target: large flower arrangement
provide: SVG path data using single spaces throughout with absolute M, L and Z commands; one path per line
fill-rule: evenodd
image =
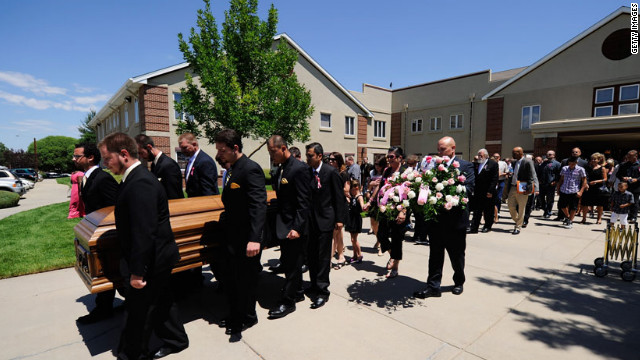
M 459 162 L 453 161 L 450 167 L 445 165 L 451 160 L 445 155 L 444 157 L 427 157 L 426 162 L 434 166 L 430 169 L 422 172 L 409 168 L 401 173 L 397 172 L 387 179 L 378 192 L 378 208 L 379 212 L 378 219 L 383 218 L 394 221 L 399 212 L 405 209 L 412 209 L 418 216 L 422 216 L 427 220 L 435 220 L 440 213 L 459 207 L 464 210 L 468 202 L 465 185 L 466 177 L 459 171 Z

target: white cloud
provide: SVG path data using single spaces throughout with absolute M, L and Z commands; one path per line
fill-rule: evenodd
M 82 94 L 85 93 L 91 93 L 97 90 L 96 88 L 86 87 L 81 85 L 77 83 L 73 83 L 74 88 L 75 92 Z
M 25 90 L 38 94 L 61 95 L 65 95 L 67 91 L 65 88 L 51 86 L 44 80 L 36 78 L 31 75 L 17 72 L 4 71 L 0 71 L 0 81 L 2 81 Z
M 110 96 L 106 94 L 102 94 L 100 95 L 89 96 L 79 97 L 72 97 L 74 101 L 78 104 L 85 105 L 93 105 L 97 102 L 101 102 L 109 100 Z
M 28 107 L 39 110 L 45 110 L 51 108 L 60 109 L 70 111 L 76 111 L 87 112 L 92 108 L 89 106 L 80 106 L 86 104 L 77 104 L 70 101 L 60 102 L 25 97 L 25 96 L 7 93 L 3 91 L 0 91 L 0 98 L 12 103 Z

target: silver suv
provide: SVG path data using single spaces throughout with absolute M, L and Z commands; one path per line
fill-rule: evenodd
M 26 190 L 21 181 L 16 179 L 13 175 L 6 170 L 0 170 L 0 191 L 9 191 L 17 193 L 21 196 L 25 194 Z

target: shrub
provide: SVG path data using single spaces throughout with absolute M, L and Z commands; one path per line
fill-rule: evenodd
M 5 208 L 10 207 L 17 206 L 18 203 L 20 198 L 20 195 L 16 193 L 8 191 L 0 191 L 0 208 Z

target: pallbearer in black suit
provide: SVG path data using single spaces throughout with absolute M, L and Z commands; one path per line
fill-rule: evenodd
M 273 187 L 276 191 L 277 197 L 276 234 L 280 244 L 281 254 L 281 262 L 285 275 L 285 284 L 283 288 L 283 298 L 279 306 L 269 311 L 269 316 L 273 319 L 283 317 L 296 310 L 295 302 L 304 300 L 302 285 L 303 246 L 306 245 L 306 237 L 308 233 L 307 225 L 310 207 L 310 191 L 311 175 L 308 166 L 294 158 L 289 151 L 287 144 L 281 136 L 275 134 L 267 142 L 268 150 L 273 163 L 280 166 L 273 178 Z
M 170 283 L 171 270 L 180 258 L 170 224 L 168 202 L 165 191 L 155 176 L 141 166 L 137 156 L 137 143 L 124 133 L 114 133 L 103 139 L 98 146 L 105 164 L 114 174 L 123 175 L 115 206 L 115 220 L 121 253 L 120 272 L 124 279 L 127 315 L 118 350 L 118 359 L 158 358 L 180 351 L 188 347 L 188 338 L 175 310 Z M 148 342 L 153 332 L 164 343 L 160 349 L 150 351 Z
M 308 264 L 311 282 L 311 286 L 307 290 L 307 294 L 313 298 L 311 308 L 315 309 L 324 305 L 328 300 L 330 293 L 328 289 L 330 284 L 329 275 L 331 264 L 331 254 L 333 230 L 338 227 L 342 227 L 341 219 L 346 218 L 346 202 L 342 180 L 337 170 L 333 167 L 323 163 L 323 149 L 320 143 L 312 143 L 306 146 L 307 163 L 311 168 L 311 204 L 310 231 L 308 251 Z
M 179 136 L 179 146 L 182 153 L 190 157 L 185 173 L 186 192 L 189 197 L 215 195 L 219 194 L 217 168 L 215 162 L 210 156 L 200 149 L 196 137 L 191 133 L 184 133 Z
M 234 130 L 224 129 L 215 138 L 215 142 L 218 156 L 231 165 L 227 172 L 227 179 L 222 192 L 222 199 L 225 209 L 223 220 L 226 231 L 226 248 L 229 254 L 227 268 L 229 274 L 225 276 L 225 285 L 230 307 L 230 316 L 226 324 L 227 334 L 231 335 L 230 341 L 240 340 L 242 331 L 256 324 L 258 320 L 255 309 L 256 305 L 256 291 L 259 277 L 262 267 L 260 261 L 262 238 L 262 233 L 266 216 L 266 198 L 265 178 L 262 168 L 255 162 L 243 155 L 241 138 Z
M 459 206 L 438 215 L 437 221 L 428 221 L 428 233 L 430 241 L 430 247 L 429 266 L 427 282 L 427 289 L 420 291 L 416 291 L 413 295 L 418 298 L 441 297 L 440 283 L 441 284 L 445 250 L 449 255 L 454 273 L 454 286 L 452 291 L 453 295 L 460 295 L 463 291 L 463 285 L 465 281 L 464 266 L 465 262 L 466 232 L 469 222 L 469 216 L 468 209 L 462 210 Z M 450 166 L 454 161 L 458 161 L 460 171 L 466 178 L 465 184 L 467 194 L 473 194 L 475 181 L 473 164 L 456 156 L 455 151 L 456 145 L 453 138 L 447 136 L 440 139 L 438 143 L 438 156 L 448 156 L 451 160 L 444 166 Z M 426 167 L 430 170 L 436 162 L 433 162 Z
M 174 199 L 180 199 L 185 197 L 182 189 L 182 174 L 178 163 L 174 160 L 155 147 L 153 139 L 148 136 L 143 134 L 139 134 L 135 138 L 138 147 L 139 157 L 151 162 L 151 171 L 158 179 L 164 188 L 169 200 Z
M 478 231 L 481 218 L 484 214 L 484 225 L 482 231 L 484 234 L 491 230 L 494 220 L 495 197 L 497 196 L 497 187 L 499 171 L 499 167 L 497 162 L 489 158 L 488 150 L 484 149 L 480 149 L 477 154 L 479 160 L 475 175 L 475 184 L 473 198 L 472 202 L 473 206 L 473 219 L 469 233 L 477 233 Z
M 76 145 L 74 151 L 73 160 L 77 168 L 82 169 L 85 174 L 80 184 L 80 196 L 84 204 L 86 214 L 88 214 L 102 208 L 114 205 L 117 194 L 118 183 L 111 175 L 101 169 L 98 165 L 101 159 L 100 153 L 95 143 L 82 143 Z M 115 296 L 115 290 L 108 290 L 110 291 L 101 292 L 96 295 L 96 306 L 89 314 L 79 317 L 76 321 L 81 324 L 90 324 L 113 316 L 113 303 Z

